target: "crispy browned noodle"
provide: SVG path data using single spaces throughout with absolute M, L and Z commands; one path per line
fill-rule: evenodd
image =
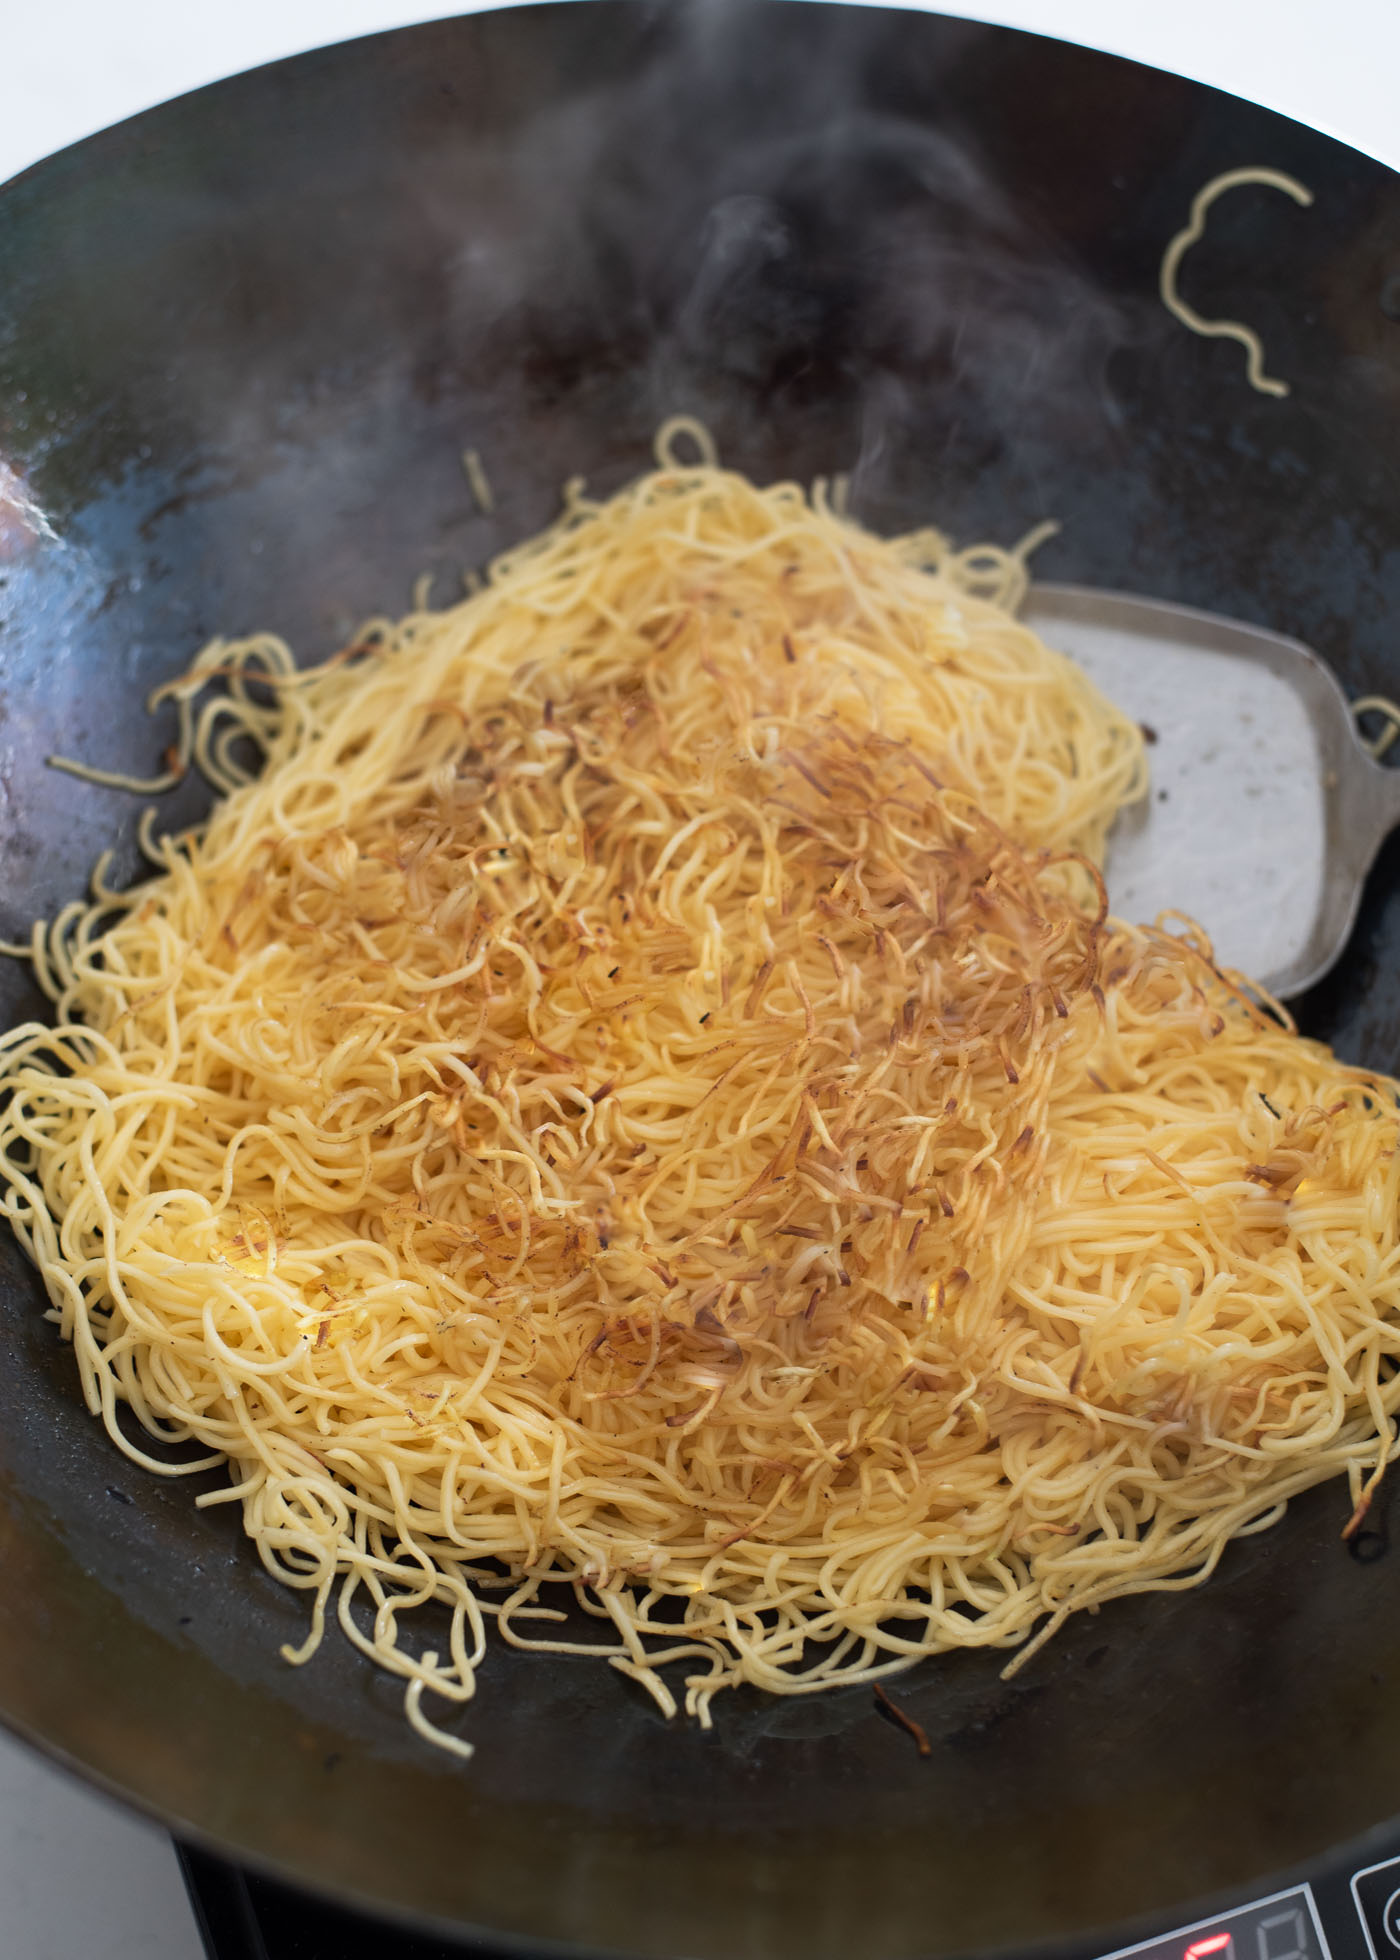
M 492 1614 L 508 1641 L 549 1648 L 549 1584 L 572 1584 L 614 1666 L 707 1721 L 714 1692 L 743 1680 L 788 1693 L 887 1674 L 948 1645 L 1024 1643 L 1036 1624 L 1125 1591 L 1197 1584 L 1230 1537 L 1273 1521 L 1290 1493 L 1345 1468 L 1355 1501 L 1389 1445 L 1400 1290 L 1393 1087 L 1346 1068 L 1217 973 L 1198 939 L 1106 925 L 1090 857 L 1143 777 L 1139 733 L 1005 611 L 1024 575 L 1014 553 L 953 554 L 936 534 L 879 542 L 800 493 L 676 459 L 670 434 L 657 471 L 605 505 L 573 492 L 564 522 L 499 562 L 485 591 L 453 610 L 367 626 L 353 654 L 301 675 L 272 639 L 209 648 L 184 683 L 195 759 L 224 793 L 200 832 L 151 844 L 158 875 L 37 927 L 32 951 L 58 1024 L 14 1029 L 0 1053 L 5 1210 L 41 1270 L 92 1405 L 127 1454 L 171 1475 L 121 1431 L 118 1410 L 231 1466 L 228 1490 L 269 1570 L 313 1596 L 309 1658 L 333 1602 L 348 1638 L 408 1681 L 408 1715 L 432 1739 L 469 1751 L 423 1713 L 422 1693 L 469 1698 Z M 451 1608 L 441 1652 L 423 1652 L 403 1616 L 432 1597 Z M 251 734 L 266 760 L 250 781 L 236 759 Z

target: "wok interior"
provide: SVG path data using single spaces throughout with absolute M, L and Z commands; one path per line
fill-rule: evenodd
M 1008 542 L 1049 514 L 1065 527 L 1038 563 L 1047 576 L 1142 591 L 1278 626 L 1320 649 L 1352 692 L 1400 689 L 1393 623 L 1400 586 L 1400 333 L 1378 304 L 1400 237 L 1398 180 L 1328 139 L 1189 83 L 1027 35 L 873 8 L 598 1 L 473 17 L 322 51 L 187 97 L 44 163 L 0 195 L 0 450 L 15 478 L 0 541 L 0 838 L 6 935 L 73 895 L 114 835 L 129 874 L 139 802 L 44 770 L 51 750 L 144 771 L 170 737 L 140 703 L 213 632 L 272 627 L 312 658 L 344 642 L 361 615 L 404 609 L 422 571 L 445 603 L 465 568 L 546 521 L 574 473 L 608 490 L 645 465 L 654 425 L 675 409 L 704 416 L 728 461 L 763 479 L 851 471 L 854 510 L 877 530 L 923 523 Z M 334 1638 L 298 1673 L 276 1655 L 304 1632 L 304 1604 L 261 1572 L 229 1509 L 195 1513 L 190 1482 L 162 1483 L 126 1463 L 84 1411 L 27 1264 L 6 1239 L 0 1285 L 11 1364 L 0 1372 L 0 1712 L 18 1728 L 182 1827 L 309 1884 L 497 1934 L 641 1954 L 927 1956 L 1079 1937 L 1303 1862 L 1400 1809 L 1399 1563 L 1386 1553 L 1386 1503 L 1353 1556 L 1338 1543 L 1345 1492 L 1313 1491 L 1277 1530 L 1236 1546 L 1204 1591 L 1134 1599 L 1075 1622 L 1011 1685 L 991 1653 L 925 1663 L 897 1692 L 934 1744 L 927 1763 L 859 1688 L 803 1699 L 730 1698 L 710 1736 L 674 1725 L 605 1665 L 494 1651 L 462 1725 L 478 1746 L 470 1766 L 437 1757 L 405 1728 L 399 1690 Z M 1282 200 L 1221 204 L 1196 267 L 1198 305 L 1255 322 L 1289 398 L 1251 394 L 1235 349 L 1189 338 L 1155 303 L 1159 255 L 1204 180 L 1241 160 L 1292 171 L 1317 194 L 1311 217 Z M 1379 864 L 1350 957 L 1301 1012 L 1349 1058 L 1393 1068 L 1400 1050 L 1400 853 Z M 490 474 L 496 513 L 477 510 L 459 458 L 474 446 Z M 20 967 L 0 975 L 7 1024 L 36 1006 Z M 15 511 L 22 483 L 62 542 Z M 193 787 L 169 800 L 172 823 L 198 810 Z

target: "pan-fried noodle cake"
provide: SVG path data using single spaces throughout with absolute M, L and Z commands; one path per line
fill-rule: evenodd
M 1355 1523 L 1391 1444 L 1400 1320 L 1395 1089 L 1296 1035 L 1282 1011 L 1215 967 L 1193 930 L 1109 922 L 1094 864 L 1116 811 L 1145 788 L 1140 732 L 1012 617 L 1025 572 L 1015 552 L 955 553 L 934 533 L 882 542 L 802 493 L 681 459 L 668 428 L 658 470 L 603 504 L 572 490 L 560 523 L 497 562 L 483 591 L 447 611 L 372 622 L 342 655 L 303 673 L 273 638 L 212 645 L 177 685 L 194 760 L 221 794 L 197 832 L 147 840 L 155 875 L 37 926 L 30 951 L 57 1017 L 4 1038 L 4 1209 L 41 1272 L 93 1407 L 127 1455 L 171 1475 L 133 1436 L 200 1446 L 179 1470 L 228 1461 L 228 1488 L 268 1569 L 309 1596 L 309 1658 L 330 1611 L 360 1648 L 404 1679 L 415 1726 L 465 1754 L 422 1697 L 469 1698 L 490 1620 L 514 1644 L 579 1649 L 557 1606 L 571 1586 L 597 1629 L 590 1651 L 706 1722 L 715 1693 L 742 1681 L 787 1694 L 886 1675 L 954 1644 L 1027 1648 L 1069 1612 L 1131 1591 L 1198 1584 L 1231 1538 L 1274 1522 L 1291 1493 L 1345 1471 Z M 409 1610 L 432 1599 L 447 1606 L 427 1651 Z

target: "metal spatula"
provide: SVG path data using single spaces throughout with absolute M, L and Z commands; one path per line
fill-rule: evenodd
M 1363 882 L 1383 839 L 1400 821 L 1400 771 L 1380 767 L 1359 738 L 1352 708 L 1333 674 L 1309 648 L 1275 633 L 1172 604 L 1070 586 L 1035 584 L 1021 615 L 1048 643 L 1073 657 L 1107 695 L 1148 731 L 1152 785 L 1147 801 L 1124 812 L 1111 833 L 1105 870 L 1112 911 L 1133 922 L 1149 922 L 1165 908 L 1185 912 L 1207 928 L 1221 964 L 1240 969 L 1283 998 L 1302 992 L 1336 963 L 1355 919 Z

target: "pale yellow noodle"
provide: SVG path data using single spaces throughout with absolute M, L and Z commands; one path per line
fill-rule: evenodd
M 489 516 L 495 512 L 494 494 L 478 451 L 472 447 L 462 452 L 463 469 L 481 514 Z
M 137 1462 L 179 1475 L 137 1432 L 220 1458 L 266 1567 L 310 1599 L 309 1659 L 332 1608 L 346 1638 L 405 1681 L 408 1718 L 426 1739 L 467 1751 L 422 1702 L 471 1696 L 490 1618 L 516 1645 L 605 1655 L 659 1703 L 708 1720 L 714 1694 L 743 1681 L 788 1694 L 882 1676 L 950 1645 L 1022 1646 L 1037 1625 L 1124 1592 L 1198 1584 L 1231 1536 L 1265 1525 L 1294 1490 L 1345 1470 L 1357 1505 L 1390 1446 L 1400 1294 L 1394 1086 L 1346 1068 L 1216 973 L 1200 941 L 1104 923 L 1093 866 L 1115 811 L 1145 785 L 1140 732 L 986 594 L 1017 596 L 1024 554 L 953 551 L 937 533 L 881 542 L 787 484 L 764 490 L 715 466 L 703 430 L 671 424 L 657 471 L 606 503 L 572 489 L 560 524 L 502 557 L 483 591 L 446 612 L 370 622 L 346 654 L 304 674 L 270 637 L 211 647 L 191 671 L 191 756 L 223 793 L 199 832 L 157 840 L 149 882 L 63 911 L 33 943 L 57 1024 L 17 1027 L 0 1044 L 4 1210 L 41 1271 L 92 1408 Z M 580 1642 L 546 1602 L 563 1583 L 598 1625 Z M 432 1599 L 447 1611 L 420 1652 L 412 1611 Z M 266 759 L 252 780 L 237 757 L 249 736 Z
M 1203 237 L 1208 213 L 1217 198 L 1233 188 L 1257 185 L 1282 191 L 1303 207 L 1312 205 L 1313 193 L 1289 175 L 1267 166 L 1248 166 L 1221 173 L 1206 184 L 1192 202 L 1188 223 L 1170 240 L 1159 270 L 1159 294 L 1166 308 L 1193 332 L 1201 336 L 1234 339 L 1245 349 L 1247 381 L 1258 392 L 1281 398 L 1290 394 L 1290 383 L 1264 374 L 1264 349 L 1258 333 L 1242 321 L 1206 318 L 1189 305 L 1179 294 L 1178 279 L 1183 256 Z

